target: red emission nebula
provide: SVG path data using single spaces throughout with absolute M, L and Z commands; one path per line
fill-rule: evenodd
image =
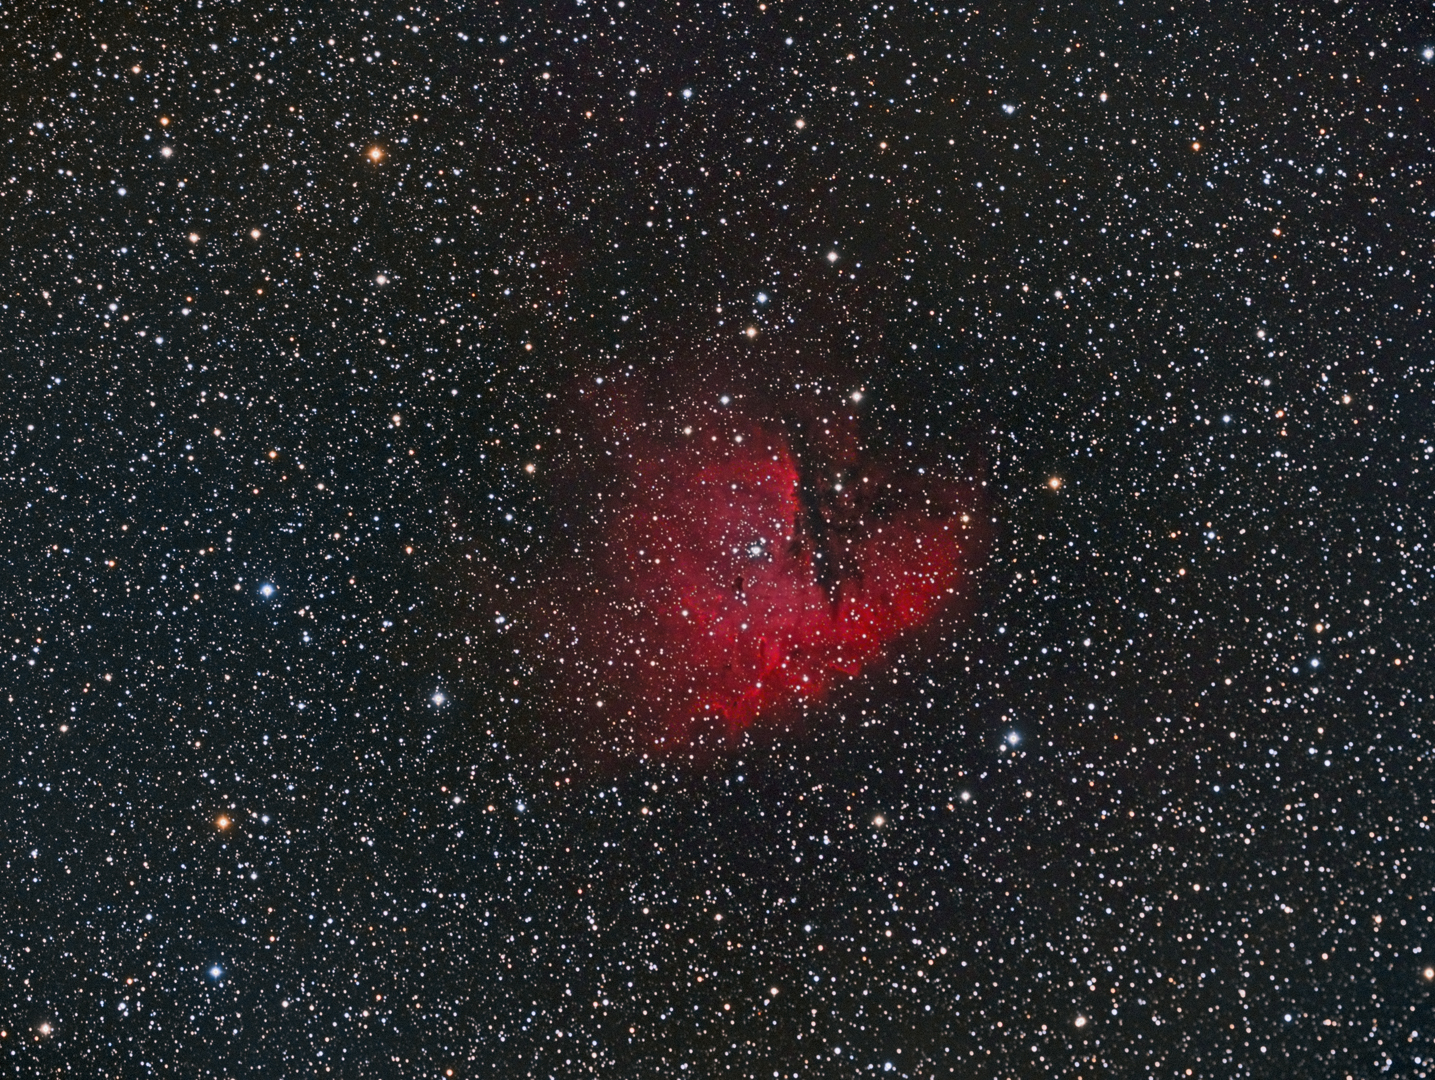
M 552 465 L 564 551 L 547 570 L 523 636 L 544 655 L 559 699 L 582 716 L 606 721 L 647 747 L 672 747 L 732 735 L 756 722 L 790 715 L 880 662 L 895 643 L 954 608 L 981 534 L 975 481 L 931 478 L 932 468 L 903 468 L 892 456 L 861 444 L 860 394 L 849 387 L 788 385 L 781 399 L 743 387 L 732 378 L 709 378 L 701 390 L 638 388 L 622 376 L 592 382 L 575 392 L 584 430 L 570 433 L 576 451 Z

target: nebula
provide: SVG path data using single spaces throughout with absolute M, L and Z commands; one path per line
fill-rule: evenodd
M 541 646 L 556 696 L 575 710 L 648 746 L 681 745 L 712 733 L 727 738 L 757 722 L 791 715 L 880 663 L 895 644 L 950 610 L 962 595 L 981 536 L 975 481 L 932 478 L 932 468 L 901 463 L 894 454 L 866 445 L 859 420 L 860 391 L 796 385 L 782 395 L 754 391 L 732 378 L 710 379 L 702 390 L 629 384 L 620 377 L 583 387 L 575 397 L 583 431 L 569 433 L 575 450 L 555 465 L 554 496 L 562 502 L 560 551 L 527 618 L 529 643 Z

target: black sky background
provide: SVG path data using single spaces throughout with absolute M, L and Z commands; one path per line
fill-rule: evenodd
M 0 14 L 8 87 L 0 99 L 0 206 L 12 259 L 3 289 L 5 738 L 0 753 L 0 1058 L 14 1075 L 347 1076 L 1427 1076 L 1432 1049 L 1429 637 L 1432 434 L 1430 118 L 1435 27 L 1400 6 L 749 4 L 240 5 L 17 5 Z M 780 371 L 836 403 L 860 386 L 867 443 L 939 470 L 984 462 L 993 537 L 960 614 L 792 725 L 692 759 L 605 755 L 542 737 L 558 717 L 504 621 L 550 566 L 569 493 L 547 481 L 561 461 L 598 451 L 558 435 L 574 385 L 690 372 L 715 355 L 756 378 Z

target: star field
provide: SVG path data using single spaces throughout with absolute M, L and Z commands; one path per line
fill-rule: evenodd
M 1429 1077 L 1435 1052 L 1431 871 L 1430 482 L 1435 467 L 1430 106 L 1435 99 L 1435 23 L 1398 5 L 792 3 L 264 5 L 191 0 L 172 5 L 52 3 L 1 10 L 0 215 L 12 257 L 0 298 L 4 748 L 0 752 L 0 1061 L 15 1076 L 349 1077 Z M 968 564 L 922 571 L 957 593 L 948 611 L 870 648 L 797 709 L 657 746 L 634 734 L 701 662 L 664 665 L 629 615 L 654 592 L 600 590 L 719 531 L 722 486 L 652 465 L 659 439 L 722 439 L 734 461 L 759 460 L 772 430 L 743 418 L 758 388 L 934 493 L 959 490 L 984 532 Z M 731 555 L 771 573 L 783 522 L 752 498 Z M 592 523 L 629 513 L 631 551 Z M 722 600 L 736 622 L 758 569 Z M 614 698 L 604 669 L 643 671 Z

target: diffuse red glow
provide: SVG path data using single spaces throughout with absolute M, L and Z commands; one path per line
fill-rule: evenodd
M 881 659 L 897 640 L 938 617 L 963 592 L 965 563 L 979 536 L 972 489 L 903 471 L 858 445 L 856 420 L 844 405 L 825 416 L 800 399 L 783 408 L 737 397 L 703 401 L 685 418 L 669 405 L 628 399 L 605 409 L 587 437 L 587 470 L 577 470 L 558 486 L 572 497 L 573 553 L 564 559 L 534 616 L 557 663 L 560 696 L 651 746 L 676 745 L 713 730 L 726 735 L 826 695 Z

